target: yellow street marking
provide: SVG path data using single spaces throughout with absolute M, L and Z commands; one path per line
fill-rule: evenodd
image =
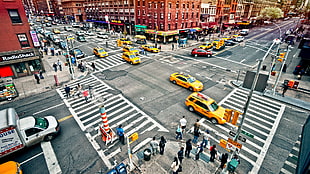
M 58 120 L 60 122 L 64 121 L 72 117 L 73 117 L 73 115 L 69 115 L 69 116 L 64 117 Z

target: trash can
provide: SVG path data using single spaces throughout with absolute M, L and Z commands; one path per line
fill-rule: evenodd
M 149 149 L 145 149 L 144 152 L 144 159 L 145 161 L 149 161 L 151 157 L 151 150 Z

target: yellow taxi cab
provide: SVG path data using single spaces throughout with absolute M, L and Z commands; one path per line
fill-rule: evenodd
M 241 35 L 237 34 L 234 34 L 236 35 L 232 35 L 231 38 L 232 39 L 237 37 Z
M 223 38 L 220 39 L 227 41 L 225 40 L 231 40 L 231 38 L 229 37 L 225 37 Z
M 222 107 L 217 104 L 216 101 L 209 97 L 203 94 L 198 92 L 195 92 L 191 94 L 186 98 L 185 104 L 188 108 L 189 111 L 193 112 L 195 111 L 209 118 L 212 123 L 215 124 L 222 124 L 226 123 L 225 114 L 225 108 Z
M 130 52 L 136 55 L 139 55 L 139 50 L 133 47 L 129 46 L 124 46 L 123 48 L 123 52 Z
M 125 38 L 121 38 L 116 41 L 122 43 L 120 44 L 125 44 L 129 45 L 133 43 L 129 40 Z
M 213 43 L 209 42 L 206 42 L 199 46 L 200 49 L 209 49 L 213 47 Z
M 152 45 L 142 45 L 141 47 L 145 50 L 150 52 L 157 53 L 159 52 L 159 49 Z
M 140 58 L 136 56 L 136 55 L 130 52 L 123 52 L 122 58 L 126 61 L 131 64 L 137 64 L 141 63 L 141 62 Z
M 213 46 L 216 46 L 218 44 L 219 40 L 215 40 L 212 42 Z
M 2 164 L 0 164 L 0 173 L 3 174 L 22 174 L 22 169 L 21 171 L 20 164 L 18 162 L 10 161 L 7 162 Z
M 203 90 L 203 86 L 202 82 L 198 81 L 196 78 L 191 76 L 192 75 L 187 74 L 180 72 L 182 73 L 174 73 L 170 75 L 170 79 L 169 80 L 173 83 L 184 87 L 187 88 L 192 91 L 199 91 Z
M 61 33 L 59 29 L 54 28 L 53 31 L 53 33 L 58 34 L 60 34 Z
M 97 47 L 93 49 L 93 52 L 96 56 L 101 57 L 107 57 L 108 55 L 108 54 L 103 48 Z

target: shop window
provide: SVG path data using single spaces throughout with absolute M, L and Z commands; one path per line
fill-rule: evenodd
M 27 70 L 24 62 L 19 63 L 15 64 L 14 65 L 15 71 L 19 74 L 23 74 L 29 72 Z
M 10 17 L 13 24 L 16 23 L 22 23 L 22 21 L 19 14 L 17 9 L 9 9 L 8 12 Z
M 17 34 L 17 36 L 21 46 L 21 48 L 25 48 L 30 47 L 30 45 L 28 41 L 27 37 L 25 33 L 21 34 Z
M 35 71 L 39 71 L 41 68 L 41 64 L 39 60 L 38 59 L 36 60 L 32 60 L 28 62 L 30 71 L 33 71 L 31 72 Z

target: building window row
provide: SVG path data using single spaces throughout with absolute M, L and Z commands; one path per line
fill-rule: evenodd
M 13 24 L 20 23 L 22 23 L 22 21 L 19 14 L 17 9 L 8 9 L 8 12 L 10 17 Z

